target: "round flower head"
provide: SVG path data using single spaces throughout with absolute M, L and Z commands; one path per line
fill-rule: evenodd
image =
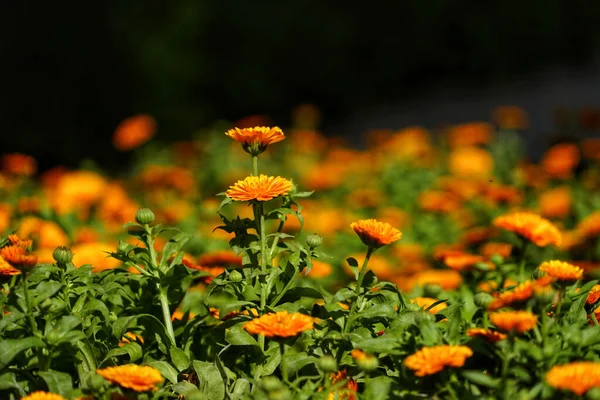
M 473 355 L 472 351 L 469 347 L 454 345 L 438 345 L 440 346 L 426 347 L 407 357 L 404 361 L 405 366 L 411 370 L 415 371 L 415 375 L 421 377 L 435 374 L 441 371 L 446 367 L 462 367 L 467 359 Z
M 555 260 L 543 262 L 539 267 L 539 271 L 545 273 L 549 276 L 556 279 L 566 281 L 571 281 L 581 279 L 583 276 L 583 269 L 579 267 L 570 264 L 566 262 Z
M 285 139 L 285 135 L 279 127 L 264 127 L 256 126 L 258 127 L 242 128 L 237 128 L 231 129 L 225 133 L 228 136 L 241 143 L 244 150 L 251 155 L 256 156 L 265 151 L 270 144 L 276 143 Z
M 581 396 L 589 390 L 595 387 L 600 387 L 600 363 L 588 361 L 580 361 L 567 364 L 554 366 L 546 373 L 546 382 L 551 386 L 557 389 L 561 389 L 570 391 L 579 396 Z
M 500 330 L 507 332 L 514 330 L 519 333 L 522 333 L 532 329 L 537 325 L 537 316 L 527 311 L 505 311 L 501 312 L 490 313 L 490 320 Z
M 531 241 L 540 247 L 544 247 L 550 244 L 558 246 L 561 242 L 561 235 L 558 229 L 549 221 L 536 214 L 527 212 L 514 212 L 496 218 L 492 223 L 497 227 L 511 231 Z
M 600 284 L 595 284 L 590 290 L 586 299 L 586 303 L 587 305 L 591 305 L 597 302 L 600 298 Z
M 244 324 L 244 329 L 251 334 L 260 334 L 267 337 L 277 337 L 282 338 L 295 336 L 304 331 L 313 329 L 313 325 L 314 319 L 307 315 L 299 313 L 289 313 L 286 311 L 281 311 L 276 313 L 270 313 L 254 319 Z
M 292 182 L 284 178 L 261 175 L 259 176 L 250 176 L 232 185 L 226 192 L 226 196 L 236 201 L 268 201 L 279 196 L 286 195 L 292 190 L 293 186 Z
M 164 379 L 158 370 L 150 366 L 141 366 L 133 364 L 128 364 L 128 365 L 109 367 L 97 370 L 97 373 L 110 382 L 118 384 L 122 387 L 130 389 L 137 392 L 142 392 L 159 389 L 155 385 L 164 381 Z
M 149 115 L 138 115 L 127 118 L 120 123 L 113 134 L 113 144 L 116 149 L 120 151 L 127 151 L 132 150 L 148 142 L 154 135 L 157 128 L 157 124 L 154 118 Z
M 0 276 L 9 276 L 16 275 L 22 273 L 18 269 L 9 264 L 1 255 L 0 257 Z
M 361 239 L 364 244 L 371 248 L 376 249 L 385 245 L 390 244 L 402 238 L 402 233 L 387 223 L 378 221 L 374 219 L 368 219 L 366 220 L 360 220 L 351 224 L 351 227 Z
M 491 343 L 494 343 L 507 338 L 507 335 L 490 329 L 478 328 L 472 328 L 467 330 L 466 334 L 470 337 L 480 337 L 486 340 Z
M 50 393 L 42 391 L 36 391 L 26 396 L 21 398 L 21 400 L 66 400 L 66 398 L 58 394 Z
M 535 282 L 531 281 L 528 281 L 521 283 L 512 289 L 497 293 L 494 294 L 494 300 L 488 305 L 488 310 L 493 311 L 512 304 L 516 303 L 523 302 L 531 298 L 534 294 Z

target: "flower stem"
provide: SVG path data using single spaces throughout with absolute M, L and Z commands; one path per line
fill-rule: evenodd
M 40 335 L 33 313 L 30 296 L 29 295 L 27 279 L 25 271 L 20 275 L 22 275 L 22 281 L 24 293 L 24 297 L 27 309 L 27 314 L 32 332 L 34 336 L 39 337 Z
M 157 282 L 157 288 L 159 292 L 159 298 L 161 305 L 163 316 L 165 326 L 167 331 L 167 335 L 168 335 L 172 345 L 176 345 L 175 336 L 173 328 L 171 319 L 171 315 L 169 307 L 168 297 L 165 289 Z
M 288 373 L 287 366 L 284 362 L 285 345 L 283 341 L 280 340 L 279 343 L 280 349 L 281 361 L 282 375 L 284 382 L 288 383 Z
M 253 176 L 258 176 L 258 157 L 257 155 L 253 155 L 252 158 L 252 164 L 253 172 Z
M 273 254 L 277 246 L 279 240 L 279 236 L 275 236 L 269 254 L 269 258 L 271 259 L 273 258 Z M 284 221 L 280 221 L 278 228 L 277 233 L 281 233 L 284 225 Z
M 345 323 L 343 333 L 347 333 L 352 324 L 357 305 L 361 299 L 360 293 L 363 281 L 366 274 L 367 269 L 370 258 L 375 249 L 370 246 L 367 251 L 366 256 L 360 271 L 359 274 L 355 290 L 356 298 L 352 303 L 350 311 L 348 318 Z

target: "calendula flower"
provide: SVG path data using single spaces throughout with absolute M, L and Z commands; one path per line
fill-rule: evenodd
M 489 143 L 492 138 L 492 127 L 490 124 L 483 122 L 472 122 L 453 126 L 448 133 L 448 144 L 453 148 L 459 147 L 480 145 Z
M 299 313 L 289 313 L 286 311 L 266 314 L 258 318 L 256 318 L 244 324 L 244 329 L 251 334 L 260 334 L 269 337 L 275 337 L 282 338 L 295 336 L 304 331 L 313 329 L 313 325 L 314 319 L 310 316 Z
M 519 333 L 525 332 L 534 328 L 537 324 L 538 317 L 530 312 L 526 311 L 502 311 L 500 312 L 490 313 L 490 321 L 499 329 L 506 332 L 515 331 Z
M 432 269 L 419 272 L 411 277 L 409 284 L 410 288 L 417 286 L 423 286 L 427 284 L 438 285 L 445 290 L 453 290 L 458 288 L 462 282 L 462 277 L 457 271 L 451 270 L 443 270 Z M 396 283 L 400 285 L 400 281 Z
M 217 251 L 213 252 L 205 253 L 199 256 L 197 263 L 200 265 L 208 267 L 221 266 L 235 266 L 242 267 L 242 257 L 237 255 L 231 251 L 225 250 L 223 251 Z
M 464 253 L 462 254 L 454 255 L 450 255 L 444 258 L 445 265 L 454 270 L 461 272 L 471 270 L 475 268 L 478 263 L 482 263 L 487 265 L 491 269 L 495 268 L 494 264 L 489 262 L 482 256 L 475 255 L 471 254 Z
M 10 264 L 1 256 L 0 257 L 0 276 L 10 276 L 20 274 L 21 272 L 20 270 L 14 267 Z
M 394 242 L 401 239 L 402 233 L 387 223 L 378 221 L 374 219 L 369 219 L 365 220 L 360 220 L 352 223 L 351 227 L 360 238 L 363 243 L 369 247 L 375 249 Z
M 580 161 L 580 152 L 578 146 L 572 143 L 561 143 L 556 145 L 555 145 L 548 150 L 542 159 L 541 164 L 547 174 L 552 177 L 562 179 L 566 179 L 571 177 L 573 171 Z
M 593 239 L 600 236 L 600 210 L 590 214 L 584 218 L 577 224 L 576 229 L 578 236 L 584 239 Z
M 477 147 L 470 146 L 468 147 L 462 147 L 452 151 L 449 156 L 448 165 L 451 173 L 460 177 L 486 177 L 492 173 L 494 166 L 494 162 L 492 157 L 488 151 Z
M 346 370 L 343 370 L 336 373 L 330 373 L 330 380 L 332 386 L 340 382 L 347 381 L 345 386 L 337 389 L 328 395 L 328 400 L 355 400 L 358 387 L 357 382 L 351 378 L 348 378 Z
M 577 280 L 583 278 L 583 269 L 563 261 L 555 260 L 543 262 L 539 267 L 539 271 L 545 273 L 549 276 L 555 278 L 559 280 Z
M 500 128 L 513 130 L 518 129 L 526 129 L 528 126 L 528 118 L 527 114 L 525 110 L 519 107 L 515 106 L 505 105 L 507 106 L 499 106 L 494 109 L 492 115 L 493 120 Z
M 511 244 L 505 243 L 493 242 L 489 242 L 482 245 L 479 250 L 482 256 L 489 258 L 496 254 L 502 257 L 507 257 L 511 254 L 513 246 Z
M 404 361 L 405 366 L 411 370 L 415 371 L 415 375 L 421 377 L 435 374 L 441 371 L 446 367 L 462 367 L 467 359 L 473 355 L 472 351 L 469 347 L 454 345 L 440 345 L 431 347 L 424 347 L 415 353 L 407 357 Z
M 436 302 L 438 301 L 438 299 L 426 297 L 417 297 L 415 298 L 410 300 L 411 303 L 415 303 L 417 304 L 424 309 L 426 309 Z M 447 308 L 447 304 L 444 302 L 440 303 L 427 311 L 432 314 L 436 314 L 440 311 L 446 308 Z
M 104 378 L 112 383 L 116 383 L 122 387 L 130 389 L 137 392 L 145 392 L 151 390 L 157 390 L 157 384 L 162 383 L 164 379 L 158 370 L 150 366 L 141 366 L 133 364 L 105 368 L 96 370 L 96 372 Z
M 479 328 L 471 328 L 466 331 L 467 336 L 472 337 L 480 337 L 486 340 L 491 343 L 494 343 L 507 338 L 506 334 L 489 329 Z
M 534 282 L 530 281 L 526 281 L 518 285 L 512 289 L 504 291 L 500 293 L 494 294 L 495 298 L 488 307 L 488 310 L 493 311 L 498 309 L 512 304 L 521 302 L 525 301 L 529 299 L 533 296 L 534 290 Z
M 26 176 L 30 176 L 36 173 L 37 167 L 37 163 L 33 157 L 24 154 L 16 153 L 11 154 L 7 154 L 2 157 L 2 170 L 8 174 Z
M 306 273 L 306 268 L 304 271 L 305 275 L 314 278 L 321 278 L 326 277 L 331 275 L 333 269 L 331 265 L 325 262 L 317 260 L 311 260 L 312 266 L 310 272 Z
M 293 186 L 292 182 L 284 178 L 261 175 L 259 176 L 250 176 L 236 183 L 225 192 L 226 196 L 236 201 L 268 201 L 280 196 L 288 194 L 292 190 Z
M 546 373 L 546 382 L 551 386 L 557 389 L 568 390 L 579 396 L 581 396 L 589 390 L 596 387 L 600 387 L 600 363 L 589 361 L 580 361 L 567 364 L 554 366 Z
M 591 305 L 597 302 L 600 298 L 600 285 L 596 283 L 590 290 L 586 299 L 586 303 L 587 305 Z
M 58 394 L 51 393 L 43 391 L 36 391 L 24 397 L 21 397 L 21 400 L 67 400 L 66 398 Z
M 0 257 L 6 262 L 12 266 L 18 269 L 25 269 L 30 268 L 36 265 L 37 261 L 37 256 L 31 253 L 25 248 L 17 244 L 14 244 L 3 247 L 0 251 Z
M 544 247 L 548 245 L 559 245 L 561 242 L 561 235 L 557 227 L 547 220 L 534 213 L 526 212 L 514 212 L 512 213 L 500 216 L 494 219 L 493 224 L 497 227 L 511 231 L 527 239 L 540 247 Z
M 228 136 L 241 143 L 243 150 L 252 155 L 256 156 L 265 151 L 270 144 L 276 143 L 285 139 L 285 135 L 279 127 L 266 127 L 256 126 L 258 127 L 242 128 L 236 128 L 228 130 L 225 134 Z
M 541 194 L 539 198 L 540 213 L 543 217 L 550 218 L 564 218 L 570 214 L 572 201 L 570 189 L 567 187 L 559 187 L 547 191 Z
M 113 144 L 116 149 L 120 151 L 128 151 L 136 148 L 142 145 L 151 139 L 155 134 L 157 126 L 155 119 L 149 115 L 136 115 L 123 120 L 117 127 L 113 135 Z

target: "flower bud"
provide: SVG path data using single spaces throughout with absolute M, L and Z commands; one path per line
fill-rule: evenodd
M 267 376 L 262 378 L 261 382 L 262 388 L 268 392 L 274 391 L 283 387 L 282 383 L 277 377 L 273 376 Z
M 65 264 L 71 262 L 73 258 L 73 254 L 70 248 L 65 246 L 58 246 L 53 252 L 53 257 L 56 262 L 60 264 Z
M 127 243 L 123 241 L 119 241 L 118 245 L 117 246 L 117 251 L 121 253 L 126 252 L 127 249 L 130 245 Z
M 504 263 L 504 258 L 501 256 L 497 254 L 495 254 L 490 257 L 490 261 L 496 265 L 500 265 Z
M 229 280 L 236 283 L 239 282 L 241 282 L 243 278 L 242 274 L 239 271 L 235 270 L 234 270 L 229 273 Z
M 312 249 L 319 247 L 322 245 L 322 237 L 316 234 L 312 234 L 312 235 L 307 236 L 306 241 L 307 245 Z
M 360 368 L 365 371 L 372 371 L 378 368 L 379 363 L 377 358 L 373 356 L 367 356 L 367 357 L 356 360 L 356 362 L 359 367 Z
M 93 391 L 99 391 L 103 388 L 106 383 L 106 382 L 103 377 L 96 373 L 93 373 L 88 376 L 86 383 L 89 389 Z
M 153 222 L 155 218 L 155 216 L 153 212 L 148 208 L 141 208 L 136 212 L 135 216 L 135 220 L 140 224 L 149 224 Z
M 322 371 L 327 372 L 332 372 L 337 371 L 337 361 L 333 357 L 329 355 L 325 355 L 318 360 L 318 366 Z
M 473 299 L 476 306 L 483 309 L 487 309 L 490 304 L 494 299 L 494 297 L 488 293 L 480 292 L 475 295 Z
M 426 284 L 423 289 L 424 290 L 424 294 L 426 297 L 437 298 L 437 297 L 442 291 L 442 289 L 440 285 L 434 284 Z
M 586 399 L 595 400 L 600 400 L 600 388 L 596 387 L 592 388 L 586 393 Z

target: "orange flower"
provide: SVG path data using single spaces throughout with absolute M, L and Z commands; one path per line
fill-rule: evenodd
M 144 343 L 144 338 L 132 332 L 126 332 L 119 342 L 118 344 L 120 348 L 121 347 L 132 341 L 137 342 Z
M 506 105 L 508 106 L 499 106 L 494 109 L 492 115 L 494 121 L 500 128 L 514 130 L 526 129 L 528 126 L 528 117 L 526 111 L 519 107 Z
M 583 274 L 583 269 L 565 262 L 557 260 L 543 262 L 539 267 L 539 271 L 548 274 L 548 276 L 555 278 L 559 280 L 577 280 L 582 278 Z
M 76 245 L 71 248 L 74 255 L 73 260 L 73 264 L 77 267 L 88 264 L 93 266 L 92 272 L 100 272 L 102 271 L 116 268 L 123 263 L 119 260 L 109 257 L 108 258 L 108 253 L 114 251 L 115 245 L 107 243 L 98 242 L 86 243 Z
M 383 280 L 387 280 L 392 279 L 395 275 L 395 270 L 393 265 L 387 257 L 381 256 L 375 254 L 371 256 L 368 265 L 368 270 L 372 271 L 379 279 Z M 349 256 L 357 260 L 359 267 L 364 263 L 365 255 L 364 253 L 357 253 Z M 345 261 L 342 265 L 345 272 L 349 275 L 353 275 L 354 273 L 348 264 Z
M 489 143 L 492 137 L 492 127 L 490 124 L 483 122 L 472 122 L 453 126 L 448 134 L 448 143 L 452 148 L 485 144 Z
M 452 193 L 440 191 L 431 191 L 425 191 L 420 194 L 418 200 L 418 204 L 421 209 L 425 211 L 432 212 L 448 213 L 457 210 L 461 205 L 459 197 Z
M 206 267 L 221 266 L 235 266 L 242 267 L 242 258 L 231 251 L 223 250 L 225 251 L 217 251 L 203 254 L 198 257 L 198 264 Z
M 421 377 L 435 374 L 441 371 L 446 367 L 462 367 L 467 359 L 473 355 L 472 351 L 469 347 L 453 345 L 439 345 L 431 347 L 424 347 L 415 353 L 407 357 L 404 361 L 405 366 L 411 370 L 415 371 L 415 375 Z
M 330 376 L 331 386 L 341 382 L 348 380 L 345 386 L 336 390 L 328 395 L 328 400 L 355 400 L 356 396 L 355 395 L 358 389 L 358 385 L 356 381 L 351 378 L 348 378 L 346 370 L 345 369 L 336 373 L 331 373 Z
M 1 255 L 0 257 L 0 276 L 9 276 L 16 275 L 22 273 L 18 269 L 9 264 Z
M 490 313 L 490 320 L 500 330 L 507 332 L 514 330 L 519 333 L 525 332 L 534 328 L 537 324 L 538 317 L 530 312 L 526 311 L 504 311 L 500 312 Z
M 236 201 L 268 201 L 279 196 L 286 195 L 292 190 L 293 186 L 292 182 L 284 178 L 261 175 L 258 177 L 254 176 L 250 176 L 241 181 L 239 181 L 232 186 L 225 192 L 226 196 Z
M 363 351 L 359 349 L 353 349 L 351 352 L 351 356 L 356 360 L 364 360 L 369 358 L 370 356 L 366 353 Z
M 363 243 L 369 247 L 375 249 L 394 242 L 401 239 L 402 233 L 387 223 L 378 221 L 374 219 L 369 219 L 365 220 L 360 220 L 351 224 L 351 227 L 360 238 Z
M 547 151 L 542 160 L 541 164 L 547 174 L 554 178 L 565 179 L 571 177 L 573 171 L 580 161 L 580 152 L 578 146 L 572 143 L 562 143 L 553 146 Z
M 511 244 L 503 243 L 492 242 L 488 242 L 480 247 L 480 253 L 485 257 L 489 258 L 496 254 L 506 258 L 511 254 L 513 246 Z
M 559 187 L 547 191 L 541 194 L 539 198 L 540 211 L 541 215 L 547 218 L 563 218 L 569 215 L 571 208 L 571 195 L 569 187 Z
M 471 254 L 463 253 L 464 254 L 450 255 L 444 258 L 445 265 L 454 270 L 461 272 L 471 270 L 475 268 L 476 264 L 481 263 L 487 264 L 490 269 L 494 269 L 495 265 L 493 263 L 487 262 L 483 256 L 480 256 Z
M 258 318 L 256 318 L 244 324 L 244 329 L 251 334 L 260 334 L 269 337 L 279 337 L 279 338 L 295 336 L 304 331 L 313 329 L 313 318 L 307 315 L 299 313 L 289 313 L 286 311 L 266 314 Z
M 590 290 L 587 297 L 586 302 L 587 305 L 591 305 L 597 302 L 600 298 L 600 285 L 596 283 Z
M 158 384 L 164 381 L 164 379 L 158 370 L 150 366 L 141 366 L 133 364 L 105 368 L 96 370 L 96 372 L 104 378 L 112 383 L 116 383 L 122 387 L 130 389 L 137 392 L 143 392 L 151 390 L 157 390 L 156 384 Z
M 14 175 L 18 175 L 29 176 L 34 175 L 37 169 L 37 164 L 34 158 L 30 156 L 18 153 L 12 154 L 7 154 L 2 157 L 2 168 L 6 173 Z
M 583 219 L 577 224 L 576 231 L 579 236 L 584 239 L 593 239 L 600 236 L 600 210 L 590 214 Z
M 30 240 L 22 241 L 15 235 L 11 235 L 9 238 L 9 242 L 14 243 L 0 249 L 0 259 L 12 266 L 18 269 L 25 268 L 29 268 L 35 266 L 37 262 L 37 256 L 28 251 L 28 247 L 32 245 Z
M 505 306 L 526 301 L 532 297 L 534 292 L 534 288 L 535 284 L 531 281 L 526 281 L 509 290 L 494 294 L 495 298 L 488 306 L 488 310 L 494 311 Z
M 417 297 L 415 298 L 410 300 L 411 303 L 415 303 L 417 304 L 425 310 L 433 304 L 438 301 L 438 299 L 426 297 Z M 447 308 L 447 304 L 444 302 L 439 304 L 428 310 L 428 312 L 432 314 L 436 314 L 440 311 L 446 308 Z
M 558 229 L 549 221 L 536 214 L 528 212 L 515 212 L 500 216 L 494 219 L 493 224 L 497 227 L 505 229 L 515 233 L 531 241 L 540 247 L 544 247 L 550 244 L 559 245 L 561 241 L 561 235 Z
M 149 115 L 136 115 L 123 120 L 117 127 L 113 135 L 113 146 L 120 151 L 128 151 L 136 148 L 142 145 L 151 139 L 156 132 L 157 126 L 155 119 Z
M 557 389 L 561 389 L 570 391 L 579 396 L 581 396 L 589 390 L 596 387 L 600 387 L 600 363 L 589 361 L 579 361 L 567 364 L 554 366 L 546 373 L 546 382 L 551 386 Z
M 494 166 L 494 161 L 488 151 L 475 147 L 462 147 L 454 150 L 450 153 L 448 162 L 450 171 L 452 174 L 462 177 L 484 177 L 488 176 L 492 173 Z
M 489 342 L 494 343 L 507 338 L 507 335 L 490 329 L 476 328 L 472 328 L 467 330 L 466 334 L 470 337 L 481 337 Z
M 307 273 L 305 268 L 305 275 L 314 278 L 320 278 L 327 277 L 331 275 L 333 269 L 331 265 L 325 262 L 317 260 L 311 260 L 312 267 L 309 273 Z
M 228 136 L 241 143 L 243 148 L 246 152 L 255 156 L 263 152 L 267 149 L 268 145 L 279 142 L 285 139 L 285 135 L 279 127 L 262 127 L 258 126 L 251 128 L 237 128 L 231 129 L 225 133 Z
M 26 396 L 21 398 L 21 400 L 67 400 L 66 398 L 58 394 L 50 393 L 42 391 L 36 391 Z

